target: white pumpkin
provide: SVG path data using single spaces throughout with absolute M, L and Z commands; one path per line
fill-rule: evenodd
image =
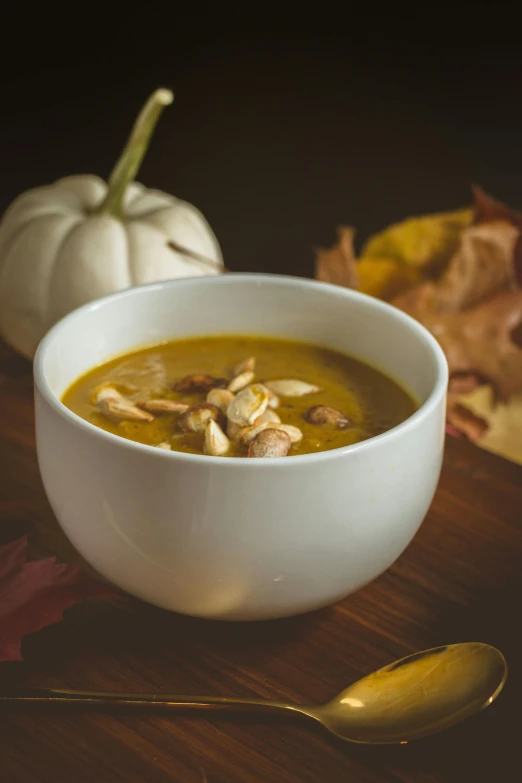
M 148 101 L 138 118 L 126 147 L 107 184 L 98 177 L 89 175 L 66 177 L 49 186 L 37 188 L 19 196 L 7 210 L 0 223 L 0 334 L 19 352 L 31 359 L 41 338 L 54 323 L 76 307 L 109 293 L 132 286 L 174 278 L 223 272 L 222 256 L 216 237 L 202 214 L 193 206 L 168 194 L 132 182 L 147 148 L 153 130 L 163 108 L 174 99 L 169 90 L 157 90 Z

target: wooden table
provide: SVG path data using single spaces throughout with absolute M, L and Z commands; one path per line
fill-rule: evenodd
M 24 640 L 22 664 L 0 664 L 0 682 L 45 686 L 133 690 L 165 690 L 182 693 L 251 696 L 302 702 L 326 700 L 353 680 L 415 650 L 450 642 L 478 639 L 499 646 L 513 667 L 505 690 L 496 703 L 484 713 L 445 734 L 407 746 L 376 748 L 355 747 L 332 739 L 309 723 L 248 717 L 190 717 L 129 711 L 111 712 L 61 707 L 10 709 L 0 714 L 0 780 L 4 783 L 164 783 L 175 780 L 184 783 L 422 783 L 511 782 L 519 779 L 519 761 L 522 640 L 519 615 L 522 604 L 522 468 L 452 438 L 448 443 L 441 481 L 432 507 L 417 537 L 400 560 L 377 581 L 333 607 L 290 620 L 252 624 L 214 623 L 178 616 L 136 602 L 92 602 L 68 610 L 65 621 Z M 0 435 L 1 543 L 28 529 L 34 555 L 56 553 L 65 559 L 78 560 L 58 527 L 44 495 L 35 458 L 31 367 L 0 345 Z

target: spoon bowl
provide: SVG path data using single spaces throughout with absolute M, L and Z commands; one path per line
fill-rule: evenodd
M 329 702 L 308 712 L 334 734 L 352 742 L 370 744 L 404 743 L 439 732 L 478 712 L 492 703 L 502 689 L 507 677 L 507 664 L 502 654 L 494 647 L 479 643 L 464 643 L 435 648 L 411 655 L 381 669 L 354 683 Z
M 363 744 L 383 744 L 406 743 L 448 728 L 491 704 L 503 687 L 507 676 L 507 664 L 501 653 L 493 647 L 479 643 L 463 643 L 439 647 L 411 655 L 381 669 L 356 682 L 326 704 L 315 706 L 305 706 L 259 700 L 162 694 L 81 691 L 64 689 L 8 689 L 0 693 L 0 704 L 12 702 L 50 702 L 98 705 L 114 705 L 161 708 L 182 711 L 188 710 L 255 711 L 275 714 L 288 713 L 304 715 L 317 721 L 333 734 L 349 742 Z

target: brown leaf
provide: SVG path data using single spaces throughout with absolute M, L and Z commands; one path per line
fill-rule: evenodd
M 423 323 L 423 318 L 432 318 L 439 309 L 438 304 L 437 289 L 435 284 L 431 282 L 425 282 L 400 295 L 392 300 L 392 304 Z
M 488 427 L 487 421 L 474 413 L 459 402 L 449 402 L 447 408 L 447 427 L 451 434 L 461 433 L 470 440 L 476 441 L 485 433 Z
M 436 338 L 445 352 L 451 375 L 473 374 L 491 384 L 500 399 L 506 400 L 522 387 L 522 349 L 513 341 L 511 332 L 522 322 L 522 290 L 506 291 L 484 302 L 472 310 L 460 312 L 442 312 L 437 309 L 436 284 L 427 283 L 394 300 L 394 304 L 423 323 Z
M 474 391 L 474 390 L 487 383 L 486 379 L 482 378 L 475 373 L 466 373 L 456 372 L 449 378 L 448 391 L 449 393 L 455 395 L 461 395 L 468 394 Z
M 345 226 L 338 228 L 338 243 L 328 249 L 316 249 L 316 266 L 315 275 L 318 280 L 358 290 L 359 286 L 359 279 L 353 241 L 355 234 L 355 229 Z
M 78 602 L 97 596 L 115 596 L 115 591 L 110 586 L 89 576 L 76 567 L 68 564 L 57 564 L 53 558 L 26 562 L 27 537 L 23 537 L 7 545 L 0 548 L 0 661 L 18 661 L 22 659 L 20 649 L 21 637 L 35 632 L 62 619 L 63 611 Z
M 519 228 L 521 232 L 515 245 L 513 257 L 513 263 L 514 275 L 519 285 L 522 285 L 522 212 L 515 210 L 486 193 L 479 186 L 473 186 L 475 224 L 479 224 L 499 221 L 503 221 Z
M 522 350 L 513 337 L 522 320 L 522 295 L 514 275 L 514 253 L 521 229 L 509 222 L 498 222 L 498 215 L 506 216 L 512 212 L 478 191 L 480 220 L 495 218 L 497 222 L 482 222 L 465 230 L 462 234 L 460 247 L 437 282 L 426 282 L 395 298 L 393 303 L 423 323 L 438 340 L 446 355 L 450 370 L 450 390 L 455 392 L 460 384 L 463 394 L 484 383 L 490 383 L 500 399 L 506 400 L 522 386 Z
M 319 279 L 367 292 L 390 301 L 425 325 L 438 340 L 446 355 L 450 370 L 447 432 L 485 443 L 490 438 L 487 419 L 472 410 L 457 397 L 484 388 L 493 389 L 497 400 L 508 400 L 522 388 L 522 214 L 475 187 L 473 209 L 409 219 L 382 231 L 367 242 L 361 259 L 356 260 L 353 246 L 354 230 L 346 227 L 339 230 L 339 242 L 328 250 L 318 251 L 316 273 Z M 416 279 L 405 276 L 404 270 L 415 269 Z
M 488 194 L 478 186 L 473 186 L 472 190 L 474 199 L 474 209 L 475 223 L 480 224 L 501 221 L 509 223 L 522 229 L 522 213 L 512 208 L 498 200 Z
M 514 275 L 513 256 L 515 246 L 520 234 L 519 229 L 508 223 L 495 222 L 473 226 L 463 232 L 460 246 L 436 285 L 438 309 L 449 311 L 457 311 L 469 308 L 504 289 L 517 287 Z
M 452 436 L 452 437 L 461 438 L 463 437 L 463 433 L 457 428 L 451 424 L 450 425 L 447 421 L 445 427 L 446 433 Z
M 481 447 L 504 456 L 522 465 L 522 391 L 511 398 L 507 404 L 496 403 L 493 396 L 491 387 L 483 386 L 467 394 L 462 396 L 459 401 L 476 415 L 486 420 L 488 424 L 488 429 L 477 442 Z

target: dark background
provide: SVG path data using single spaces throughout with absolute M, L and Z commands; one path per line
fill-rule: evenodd
M 92 172 L 107 177 L 143 101 L 156 86 L 170 86 L 176 93 L 175 103 L 164 113 L 139 177 L 144 184 L 169 191 L 196 204 L 205 214 L 221 242 L 227 266 L 234 270 L 263 270 L 311 274 L 314 246 L 332 244 L 339 223 L 357 226 L 359 242 L 388 223 L 412 214 L 455 208 L 470 202 L 470 184 L 476 183 L 515 206 L 522 205 L 522 59 L 518 28 L 503 5 L 489 6 L 487 13 L 471 6 L 458 20 L 455 7 L 421 6 L 414 12 L 395 5 L 388 19 L 371 4 L 343 17 L 318 4 L 314 16 L 303 20 L 300 13 L 249 9 L 252 19 L 197 7 L 189 17 L 180 6 L 168 6 L 169 13 L 154 6 L 109 13 L 109 6 L 83 7 L 49 16 L 48 10 L 10 12 L 3 33 L 1 80 L 2 97 L 0 210 L 4 209 L 19 192 L 68 174 Z

